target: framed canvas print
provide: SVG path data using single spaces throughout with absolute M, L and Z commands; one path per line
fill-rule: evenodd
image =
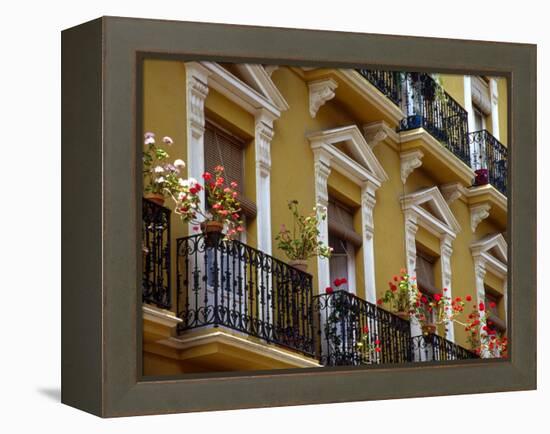
M 536 387 L 536 283 L 535 278 L 536 220 L 536 47 L 531 45 L 281 29 L 105 17 L 62 32 L 63 187 L 62 402 L 103 417 L 531 389 Z

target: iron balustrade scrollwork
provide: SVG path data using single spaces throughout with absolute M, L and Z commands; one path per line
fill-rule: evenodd
M 373 85 L 396 105 L 400 105 L 401 97 L 402 81 L 401 77 L 402 73 L 393 71 L 370 70 L 362 68 L 356 71 L 369 81 Z
M 397 131 L 404 131 L 419 128 L 424 128 L 446 148 L 467 165 L 470 166 L 470 150 L 468 142 L 468 118 L 467 111 L 442 88 L 429 74 L 412 72 L 402 73 L 402 109 L 407 115 L 400 123 Z
M 507 148 L 501 143 L 491 134 L 486 129 L 469 133 L 469 140 L 472 151 L 472 165 L 474 169 L 487 169 L 489 183 L 505 195 L 507 194 Z
M 142 296 L 143 302 L 150 303 L 162 308 L 167 309 L 171 309 L 171 284 L 170 261 L 170 223 L 171 211 L 168 209 L 150 200 L 143 198 L 142 201 Z
M 472 359 L 480 358 L 476 354 L 436 334 L 424 335 L 416 336 L 411 339 L 411 349 L 412 361 L 416 362 L 437 361 L 446 361 Z
M 328 366 L 372 364 L 385 363 L 404 363 L 411 360 L 410 349 L 410 328 L 409 321 L 400 318 L 346 291 L 339 290 L 329 294 L 321 294 L 314 297 L 313 304 L 313 309 L 315 316 L 317 336 L 316 349 L 318 358 L 323 365 Z M 375 349 L 376 345 L 380 348 L 379 353 Z
M 312 276 L 297 269 L 275 258 L 236 240 L 230 241 L 219 239 L 206 241 L 204 233 L 177 239 L 177 314 L 183 320 L 177 329 L 182 332 L 204 326 L 223 326 L 302 353 L 309 356 L 314 356 L 312 313 L 311 309 L 312 293 Z

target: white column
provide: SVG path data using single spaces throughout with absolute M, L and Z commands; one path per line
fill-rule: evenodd
M 209 91 L 207 84 L 209 73 L 200 63 L 194 62 L 185 63 L 186 73 L 186 88 L 187 140 L 187 171 L 188 177 L 193 177 L 201 182 L 201 177 L 204 172 L 204 140 L 205 124 L 204 103 Z M 204 203 L 204 193 L 202 190 L 199 194 L 202 203 Z M 193 233 L 190 226 L 189 234 Z
M 449 297 L 452 302 L 452 295 L 451 280 L 452 276 L 451 269 L 452 241 L 453 241 L 452 237 L 448 235 L 444 235 L 440 241 L 440 253 L 441 275 L 442 288 L 448 288 L 444 295 Z M 450 321 L 445 325 L 446 329 L 446 337 L 449 341 L 454 342 L 454 324 Z M 447 303 L 449 310 L 451 307 L 450 303 Z
M 486 272 L 485 261 L 481 257 L 475 257 L 474 260 L 475 282 L 476 290 L 476 300 L 478 308 L 481 302 L 485 303 L 485 293 L 484 280 Z M 481 343 L 486 342 L 487 334 L 480 326 L 478 332 Z M 481 357 L 488 358 L 488 350 L 482 343 L 481 347 Z M 483 312 L 479 312 L 480 314 L 480 321 L 483 323 L 486 315 L 484 310 Z
M 416 276 L 416 235 L 418 228 L 416 215 L 409 211 L 405 211 L 405 236 L 406 258 L 406 268 L 409 276 Z M 411 336 L 417 336 L 422 334 L 421 326 L 417 320 L 413 318 L 410 318 Z M 414 297 L 411 296 L 409 300 L 411 307 L 414 301 Z
M 375 268 L 374 243 L 373 237 L 374 235 L 374 227 L 373 212 L 376 201 L 375 196 L 375 191 L 371 183 L 366 183 L 362 189 L 361 199 L 362 221 L 363 255 L 365 282 L 365 292 L 366 300 L 372 303 L 376 303 L 376 291 Z
M 256 176 L 257 232 L 257 248 L 265 253 L 271 255 L 272 249 L 271 212 L 270 189 L 270 182 L 271 160 L 270 152 L 271 144 L 274 135 L 273 128 L 273 118 L 267 115 L 264 111 L 260 111 L 256 116 L 255 123 L 255 144 Z
M 498 84 L 497 79 L 491 78 L 489 82 L 489 87 L 491 103 L 491 111 L 492 131 L 492 135 L 498 140 L 500 140 L 499 122 L 498 101 Z
M 314 153 L 315 161 L 314 165 L 315 175 L 315 192 L 317 205 L 318 204 L 328 208 L 328 179 L 331 170 L 330 165 L 330 156 L 321 150 L 315 150 Z M 317 257 L 318 273 L 318 287 L 319 293 L 323 293 L 326 287 L 330 285 L 330 271 L 329 262 L 326 258 Z M 328 246 L 328 222 L 326 218 L 325 220 L 320 222 L 319 228 L 320 234 L 320 239 Z
M 468 129 L 470 133 L 475 131 L 475 116 L 473 108 L 472 99 L 471 80 L 471 76 L 465 75 L 464 78 L 464 107 L 467 112 L 468 116 Z M 474 162 L 475 146 L 470 142 L 470 158 L 472 166 L 473 167 Z

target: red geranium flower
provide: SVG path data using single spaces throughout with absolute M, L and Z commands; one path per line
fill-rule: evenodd
M 469 295 L 466 296 L 466 301 L 470 302 L 472 299 L 473 298 Z
M 492 301 L 489 303 L 490 308 L 494 308 L 496 307 L 496 303 Z
M 438 302 L 441 300 L 442 295 L 440 294 L 435 294 L 434 297 L 435 301 Z
M 381 353 L 381 348 L 379 347 L 377 347 L 376 346 L 375 351 L 379 353 L 380 351 Z
M 332 294 L 334 290 L 333 289 L 333 288 L 329 286 L 328 288 L 327 286 L 325 290 L 326 294 Z
M 482 313 L 485 309 L 485 304 L 482 302 L 480 302 L 479 305 L 479 311 L 482 311 Z
M 377 302 L 378 305 L 382 305 L 383 303 L 382 299 L 378 299 Z
M 209 181 L 212 177 L 212 175 L 208 172 L 204 172 L 202 176 L 205 181 Z
M 369 329 L 367 328 L 369 327 L 365 325 L 363 328 L 363 333 L 366 333 L 364 334 L 368 333 Z

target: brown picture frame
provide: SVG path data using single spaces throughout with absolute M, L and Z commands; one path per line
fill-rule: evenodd
M 536 45 L 271 28 L 111 17 L 102 18 L 62 31 L 62 403 L 105 417 L 307 404 L 536 389 Z M 509 310 L 509 358 L 489 361 L 469 360 L 432 364 L 397 366 L 318 368 L 234 373 L 190 374 L 178 379 L 141 378 L 141 299 L 139 251 L 141 207 L 139 105 L 140 63 L 144 56 L 171 59 L 216 60 L 310 66 L 356 67 L 367 65 L 374 68 L 504 76 L 508 79 L 509 135 L 510 140 L 508 237 L 509 243 Z

